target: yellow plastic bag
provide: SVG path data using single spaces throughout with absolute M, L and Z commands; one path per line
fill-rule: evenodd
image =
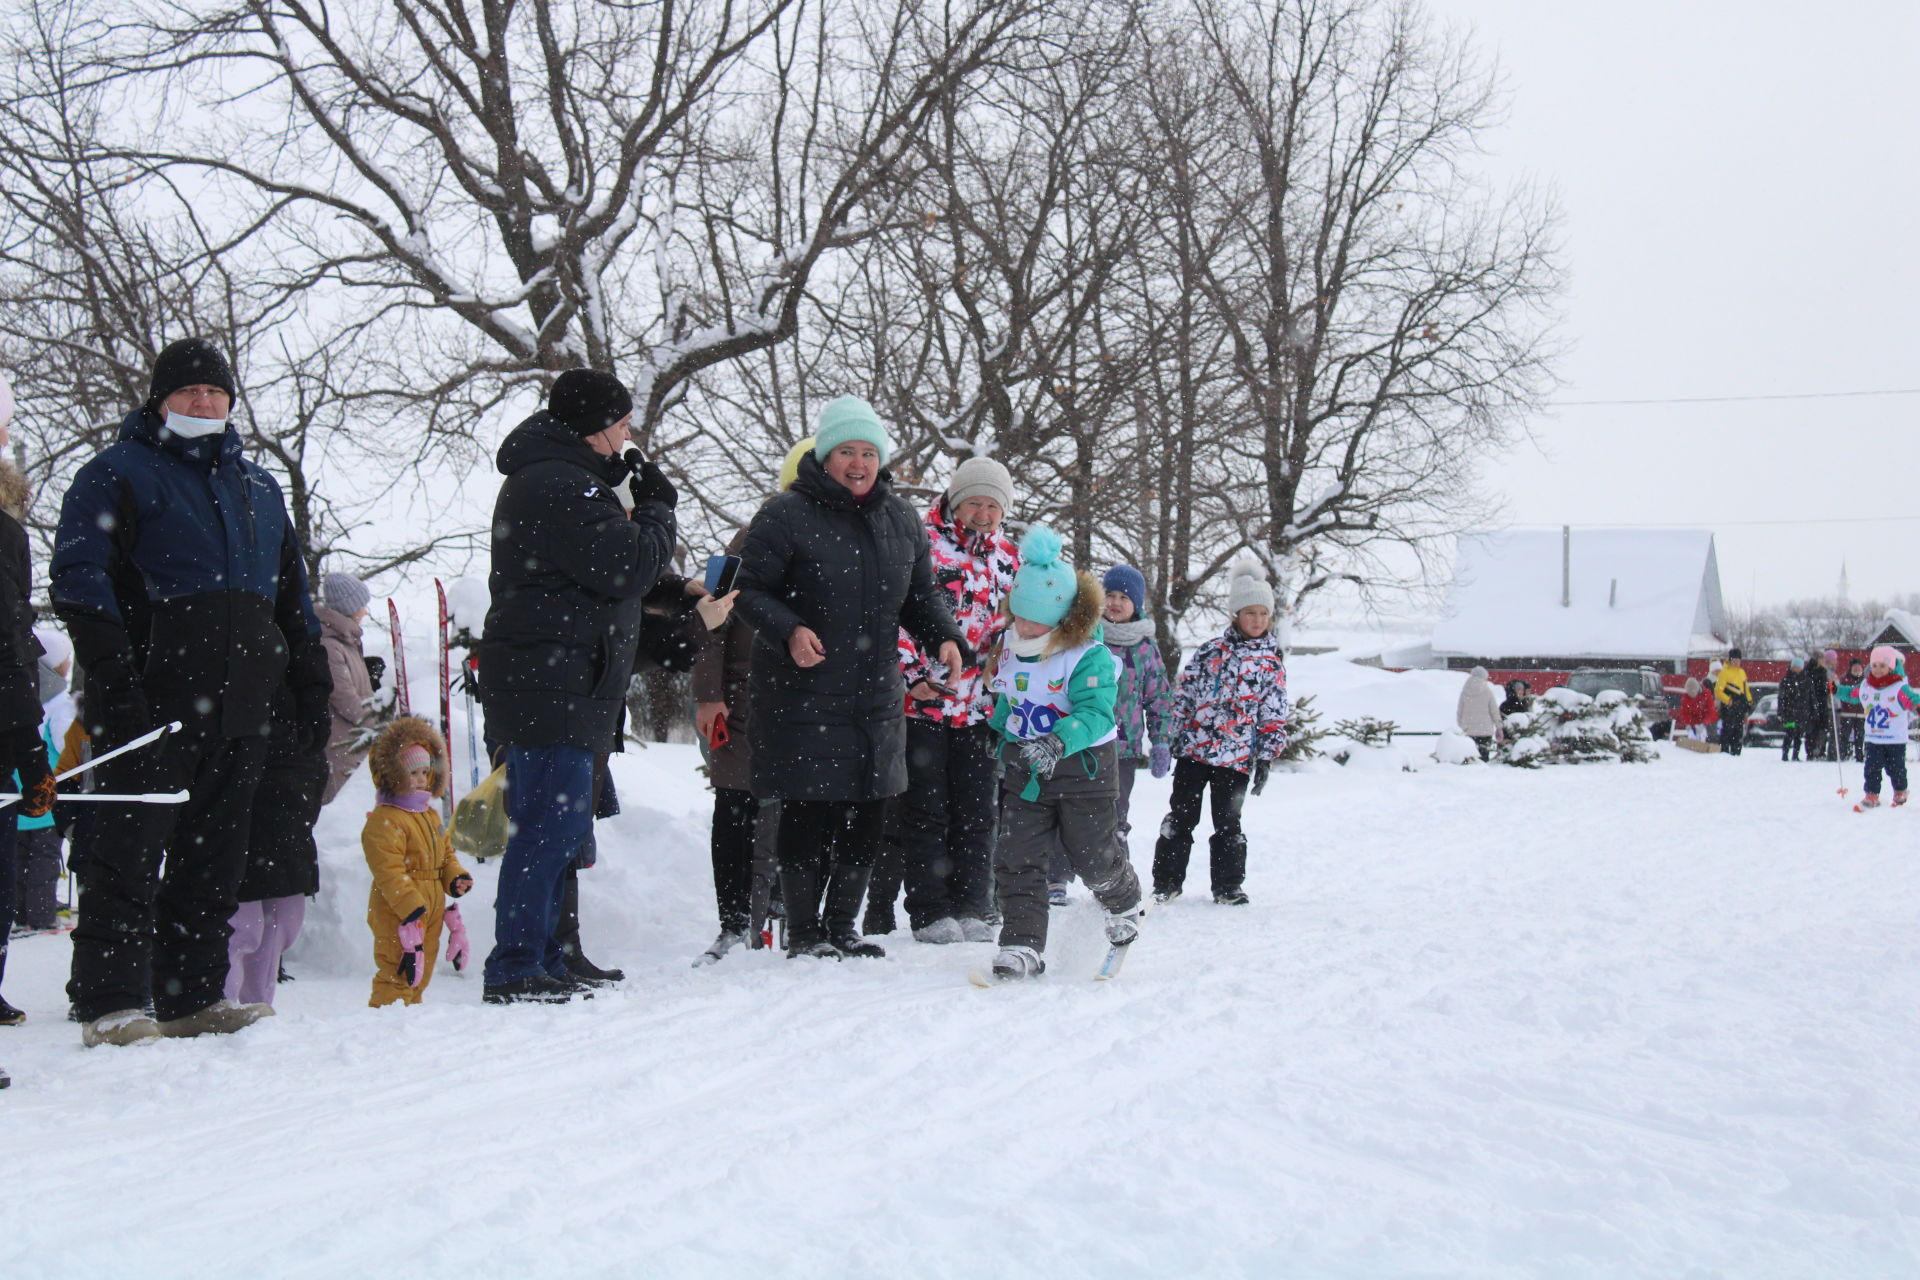
M 503 855 L 508 841 L 509 828 L 504 764 L 456 802 L 450 836 L 451 842 L 458 852 L 482 861 Z

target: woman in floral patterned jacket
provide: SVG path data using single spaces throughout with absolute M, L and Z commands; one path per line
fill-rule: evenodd
M 1229 589 L 1228 608 L 1234 619 L 1223 635 L 1200 646 L 1182 672 L 1175 700 L 1174 784 L 1169 815 L 1162 826 L 1154 857 L 1155 900 L 1164 903 L 1181 896 L 1202 798 L 1210 789 L 1213 826 L 1210 869 L 1214 901 L 1224 905 L 1247 905 L 1244 887 L 1247 847 L 1239 816 L 1250 783 L 1254 795 L 1264 787 L 1270 763 L 1285 749 L 1288 708 L 1284 659 L 1271 629 L 1275 593 L 1255 565 L 1236 565 Z

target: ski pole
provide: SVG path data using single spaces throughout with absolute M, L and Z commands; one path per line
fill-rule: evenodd
M 156 741 L 168 733 L 181 731 L 182 722 L 174 721 L 159 727 L 110 751 L 100 754 L 56 776 L 56 784 L 88 771 L 107 761 Z
M 63 794 L 57 797 L 58 801 L 110 802 L 169 805 L 187 803 L 191 797 L 187 789 L 168 793 L 107 794 L 101 793 L 85 793 Z M 22 793 L 0 793 L 0 809 L 21 801 Z
M 1833 697 L 1829 694 L 1830 729 L 1830 742 L 1836 766 L 1837 781 L 1839 782 L 1838 795 L 1844 798 L 1848 793 L 1845 777 L 1837 725 L 1837 711 Z

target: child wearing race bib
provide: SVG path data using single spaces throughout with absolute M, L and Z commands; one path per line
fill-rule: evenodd
M 1003 921 L 993 973 L 1000 981 L 1028 978 L 1042 974 L 1048 923 L 1048 857 L 1057 844 L 1108 914 L 1106 930 L 1110 943 L 1123 947 L 1136 937 L 1142 908 L 1140 883 L 1116 834 L 1118 779 L 1115 742 L 1116 662 L 1104 641 L 1100 618 L 1104 602 L 1099 584 L 1061 560 L 1062 542 L 1054 530 L 1036 525 L 1020 542 L 1021 565 L 1007 602 L 1012 622 L 993 664 L 988 686 L 996 699 L 990 722 L 1004 740 L 999 749 L 1006 766 L 1001 793 L 1001 822 L 995 856 L 996 890 Z
M 1894 787 L 1893 806 L 1903 805 L 1907 800 L 1906 753 L 1913 713 L 1920 699 L 1906 679 L 1898 651 L 1883 644 L 1872 649 L 1867 677 L 1856 686 L 1842 686 L 1838 694 L 1843 702 L 1857 703 L 1864 710 L 1865 748 L 1865 792 L 1860 808 L 1876 807 L 1880 802 L 1883 773 L 1890 776 Z
M 1155 902 L 1167 902 L 1181 896 L 1203 797 L 1211 790 L 1210 876 L 1214 902 L 1224 905 L 1248 905 L 1243 886 L 1248 848 L 1239 818 L 1250 783 L 1254 795 L 1263 790 L 1271 762 L 1285 748 L 1288 707 L 1284 659 L 1271 631 L 1275 594 L 1256 564 L 1235 567 L 1226 602 L 1232 619 L 1224 634 L 1199 647 L 1182 670 L 1175 697 L 1175 767 L 1170 812 L 1163 823 L 1152 864 Z

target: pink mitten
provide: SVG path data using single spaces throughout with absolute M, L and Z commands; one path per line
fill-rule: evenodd
M 398 928 L 398 937 L 403 949 L 403 953 L 398 969 L 399 975 L 407 979 L 411 987 L 419 987 L 424 979 L 424 920 L 416 919 L 401 924 Z
M 463 970 L 470 957 L 470 943 L 459 908 L 450 903 L 445 909 L 444 922 L 447 935 L 446 957 L 457 972 Z

